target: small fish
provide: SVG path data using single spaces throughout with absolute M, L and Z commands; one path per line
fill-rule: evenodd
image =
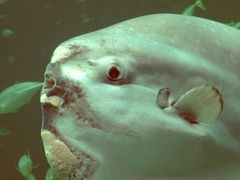
M 1 33 L 1 35 L 5 38 L 9 38 L 15 33 L 10 29 L 3 29 Z
M 28 180 L 36 180 L 35 176 L 32 174 L 31 174 L 27 177 L 25 178 Z
M 14 112 L 25 104 L 30 101 L 33 96 L 40 90 L 43 84 L 44 83 L 38 82 L 22 82 L 13 85 L 7 88 L 0 93 L 0 114 L 8 113 L 10 112 Z
M 34 180 L 36 179 L 34 175 L 32 173 L 33 168 L 33 164 L 32 160 L 30 156 L 30 155 L 29 151 L 27 155 L 25 154 L 19 159 L 18 164 L 18 168 L 17 168 L 18 170 L 21 174 L 23 176 L 28 180 Z
M 168 98 L 170 94 L 169 90 L 167 91 L 167 95 L 165 95 L 167 89 L 160 90 L 160 91 L 157 98 L 157 103 L 161 109 L 165 109 L 165 107 L 168 112 L 173 112 L 177 114 L 185 120 L 191 123 L 192 124 L 197 124 L 203 122 L 209 122 L 213 121 L 218 118 L 222 111 L 223 107 L 223 101 L 222 96 L 218 90 L 214 87 L 209 85 L 204 85 L 193 88 L 181 96 L 175 101 L 172 102 L 170 106 L 166 103 Z
M 197 0 L 196 2 L 185 9 L 182 13 L 183 15 L 187 15 L 192 16 L 193 15 L 195 10 L 197 7 L 201 9 L 202 10 L 206 10 L 206 8 L 203 2 L 203 0 Z

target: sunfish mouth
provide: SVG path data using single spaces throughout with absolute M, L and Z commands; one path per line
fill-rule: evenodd
M 83 107 L 86 107 L 82 97 L 84 96 L 83 92 L 81 88 L 71 83 L 70 81 L 62 79 L 58 65 L 52 65 L 50 64 L 47 69 L 45 76 L 45 83 L 42 91 L 40 100 L 41 100 L 43 111 L 43 120 L 44 118 L 41 134 L 44 144 L 46 155 L 51 166 L 57 173 L 59 177 L 71 179 L 77 177 L 81 177 L 85 179 L 89 177 L 93 174 L 94 170 L 97 166 L 97 162 L 85 153 L 76 149 L 69 141 L 65 139 L 64 135 L 60 133 L 56 127 L 57 125 L 57 120 L 68 117 L 74 117 L 77 124 L 81 125 L 81 127 L 89 127 L 100 128 L 99 123 L 92 118 L 90 113 Z
M 240 31 L 222 24 L 204 19 L 179 15 L 160 14 L 140 17 L 97 31 L 68 40 L 57 47 L 45 72 L 45 83 L 41 93 L 41 100 L 43 112 L 43 124 L 41 133 L 47 158 L 50 165 L 60 179 L 126 180 L 143 179 L 159 179 L 198 178 L 207 179 L 222 178 L 233 179 L 240 176 L 238 167 L 240 166 L 240 135 L 236 127 L 240 127 L 239 98 L 240 83 L 237 73 L 240 68 Z

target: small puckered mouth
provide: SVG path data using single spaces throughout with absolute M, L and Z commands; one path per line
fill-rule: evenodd
M 83 96 L 83 92 L 80 86 L 76 86 L 74 83 L 67 79 L 64 79 L 57 70 L 59 69 L 55 67 L 57 65 L 53 66 L 48 66 L 48 69 L 51 69 L 51 71 L 47 71 L 45 74 L 45 79 L 43 88 L 41 92 L 40 102 L 44 105 L 47 104 L 57 108 L 67 104 L 73 102 L 78 98 L 80 98 Z M 52 70 L 55 70 L 58 72 L 52 72 Z
M 101 128 L 99 123 L 94 116 L 90 109 L 91 109 L 86 101 L 84 92 L 81 87 L 70 80 L 59 77 L 53 77 L 53 73 L 49 72 L 45 81 L 45 85 L 42 90 L 40 100 L 42 104 L 43 116 L 43 128 L 53 124 L 54 118 L 55 116 L 55 120 L 58 116 L 70 116 L 76 119 L 76 123 L 81 126 L 96 128 Z M 47 79 L 51 79 L 49 84 Z
M 40 100 L 42 105 L 43 117 L 42 128 L 41 135 L 43 140 L 45 151 L 46 156 L 51 167 L 57 174 L 62 179 L 91 179 L 98 166 L 98 161 L 93 158 L 89 155 L 83 151 L 77 148 L 72 144 L 70 142 L 67 137 L 64 136 L 64 132 L 59 132 L 56 126 L 57 121 L 62 117 L 73 117 L 77 125 L 82 126 L 93 127 L 97 128 L 98 126 L 92 115 L 87 107 L 82 89 L 73 82 L 69 80 L 64 78 L 59 72 L 59 66 L 57 64 L 48 66 L 48 70 L 45 75 L 45 83 L 42 90 Z

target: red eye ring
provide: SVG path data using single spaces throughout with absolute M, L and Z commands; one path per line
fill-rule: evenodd
M 109 80 L 114 81 L 121 80 L 123 77 L 123 70 L 119 65 L 115 64 L 114 64 L 110 66 L 107 71 L 106 75 Z

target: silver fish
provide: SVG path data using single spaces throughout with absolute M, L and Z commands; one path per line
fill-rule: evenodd
M 236 179 L 240 177 L 240 82 L 239 78 L 240 64 L 240 31 L 232 27 L 213 21 L 196 17 L 171 14 L 156 14 L 136 18 L 93 32 L 76 37 L 60 44 L 54 52 L 45 74 L 45 83 L 41 93 L 41 98 L 43 113 L 43 125 L 41 134 L 45 149 L 46 156 L 51 167 L 61 179 L 125 180 L 166 179 Z M 186 121 L 188 114 L 183 115 L 183 107 L 188 111 L 194 107 L 194 112 L 199 116 L 198 123 L 190 123 Z M 166 88 L 170 90 L 169 95 L 159 97 L 159 90 Z M 159 108 L 163 97 L 164 108 Z M 221 102 L 224 102 L 223 110 Z

